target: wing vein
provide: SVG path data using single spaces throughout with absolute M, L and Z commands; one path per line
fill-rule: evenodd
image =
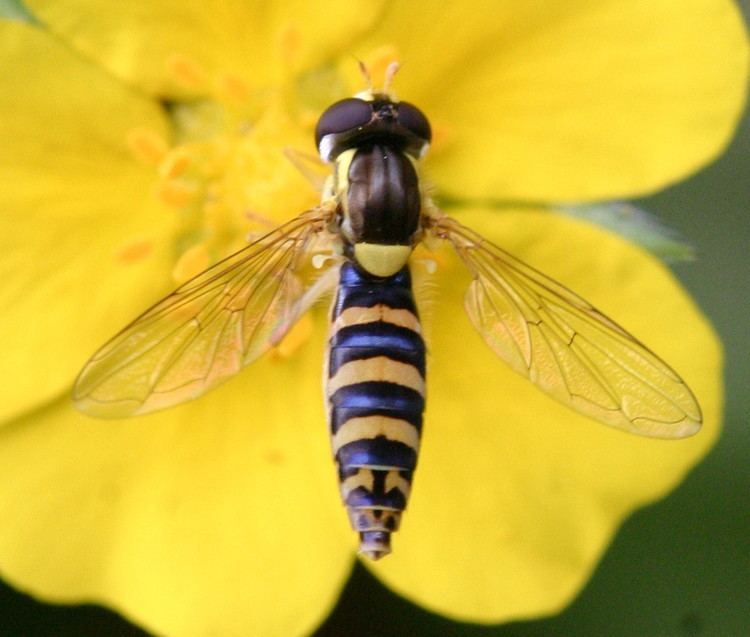
M 307 292 L 295 272 L 308 252 L 313 236 L 322 236 L 335 211 L 328 203 L 302 214 L 205 270 L 144 312 L 98 351 L 83 368 L 74 386 L 73 397 L 79 410 L 102 417 L 120 417 L 149 412 L 191 399 L 212 388 L 254 360 L 270 347 L 270 332 L 280 338 L 319 295 L 326 291 L 326 286 L 311 284 Z
M 449 240 L 472 274 L 472 283 L 464 303 L 474 325 L 496 354 L 550 395 L 583 414 L 609 425 L 644 435 L 675 438 L 693 434 L 699 429 L 701 420 L 700 409 L 692 393 L 676 372 L 638 340 L 579 296 L 447 216 L 429 217 L 427 227 L 439 238 Z

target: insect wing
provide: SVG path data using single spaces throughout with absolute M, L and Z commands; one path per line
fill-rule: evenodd
M 685 383 L 668 365 L 621 327 L 562 285 L 522 262 L 445 215 L 436 222 L 435 231 L 438 236 L 449 239 L 473 275 L 473 280 L 465 296 L 465 306 L 472 322 L 490 347 L 517 372 L 525 376 L 548 394 L 579 412 L 608 425 L 642 435 L 661 438 L 679 438 L 694 434 L 701 426 L 701 413 L 697 401 Z
M 316 209 L 304 213 L 190 280 L 148 310 L 96 352 L 80 372 L 73 389 L 73 398 L 78 410 L 98 417 L 117 418 L 147 413 L 197 397 L 235 374 L 278 342 L 311 303 L 295 271 L 310 242 L 325 221 L 325 211 Z

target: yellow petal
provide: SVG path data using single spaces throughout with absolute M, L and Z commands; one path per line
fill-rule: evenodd
M 0 560 L 4 576 L 30 593 L 61 602 L 94 600 L 113 607 L 157 634 L 224 637 L 256 635 L 286 637 L 307 634 L 330 612 L 351 567 L 355 541 L 338 498 L 320 391 L 323 328 L 319 323 L 316 343 L 281 363 L 271 358 L 260 361 L 238 378 L 196 402 L 140 419 L 105 423 L 82 417 L 64 400 L 14 423 L 0 433 L 0 507 L 5 521 L 0 530 Z
M 60 44 L 55 38 L 19 22 L 0 22 L 1 66 L 14 72 L 0 74 L 0 134 L 3 146 L 0 163 L 3 185 L 0 191 L 0 332 L 4 335 L 0 369 L 0 420 L 47 401 L 67 389 L 76 371 L 94 348 L 121 326 L 159 292 L 150 281 L 164 281 L 164 237 L 169 217 L 156 215 L 145 205 L 152 179 L 148 168 L 137 165 L 126 147 L 127 131 L 138 123 L 163 131 L 165 124 L 156 105 L 131 92 Z
M 748 42 L 737 5 L 727 0 L 655 0 L 647 2 L 523 2 L 481 0 L 446 5 L 423 2 L 393 2 L 376 29 L 357 50 L 362 57 L 388 41 L 398 49 L 403 66 L 394 84 L 400 98 L 419 104 L 432 120 L 437 138 L 428 163 L 435 183 L 449 196 L 561 201 L 632 196 L 656 190 L 698 169 L 723 150 L 741 113 L 747 85 Z
M 338 0 L 321 4 L 297 0 L 271 3 L 260 0 L 168 0 L 113 3 L 104 11 L 98 0 L 30 0 L 27 5 L 42 22 L 73 46 L 124 80 L 138 85 L 150 93 L 169 93 L 175 90 L 174 78 L 166 76 L 177 55 L 182 62 L 178 66 L 191 68 L 185 75 L 199 84 L 202 76 L 222 82 L 228 74 L 253 88 L 284 75 L 285 70 L 306 69 L 347 48 L 378 15 L 382 0 Z
M 720 345 L 706 320 L 663 265 L 634 246 L 595 227 L 560 216 L 526 211 L 503 215 L 479 210 L 460 216 L 461 221 L 583 295 L 649 345 L 684 377 L 702 404 L 705 419 L 702 431 L 690 439 L 671 441 L 642 438 L 605 427 L 559 405 L 509 369 L 491 353 L 458 308 L 466 281 L 454 256 L 438 275 L 437 296 L 432 302 L 430 356 L 428 363 L 428 401 L 421 456 L 408 511 L 396 539 L 394 554 L 373 567 L 378 576 L 392 589 L 431 610 L 459 619 L 491 622 L 536 616 L 558 610 L 580 590 L 623 518 L 632 510 L 667 493 L 707 451 L 718 435 L 722 398 Z

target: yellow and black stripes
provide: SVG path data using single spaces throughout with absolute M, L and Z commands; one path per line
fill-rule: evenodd
M 333 307 L 328 362 L 327 396 L 333 452 L 339 469 L 342 496 L 354 529 L 360 533 L 360 551 L 375 559 L 390 552 L 390 533 L 398 528 L 401 512 L 405 509 L 418 452 L 425 393 L 425 349 L 412 292 L 408 266 L 388 278 L 376 278 L 351 263 L 344 263 L 341 269 L 339 290 Z

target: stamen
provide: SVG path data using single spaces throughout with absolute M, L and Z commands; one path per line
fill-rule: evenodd
M 141 260 L 149 255 L 153 248 L 153 241 L 146 239 L 141 238 L 137 239 L 133 239 L 123 244 L 116 254 L 116 259 L 125 264 L 131 264 Z
M 244 215 L 247 220 L 260 226 L 261 226 L 263 234 L 279 226 L 277 222 L 261 213 L 250 210 L 245 210 Z M 258 233 L 253 232 L 248 235 L 251 237 Z
M 162 161 L 169 149 L 167 141 L 158 133 L 152 129 L 144 128 L 134 128 L 127 133 L 126 142 L 133 155 L 141 162 L 148 165 L 157 165 Z
M 167 60 L 166 65 L 168 71 L 179 84 L 185 88 L 194 90 L 204 87 L 207 80 L 207 73 L 197 61 L 183 54 L 174 53 Z
M 231 102 L 240 103 L 247 101 L 250 95 L 250 87 L 243 78 L 236 74 L 232 73 L 221 73 L 216 80 L 216 88 L 217 98 Z
M 159 166 L 159 170 L 160 176 L 166 179 L 173 179 L 179 177 L 186 171 L 192 160 L 191 155 L 184 147 L 179 147 L 169 152 Z
M 196 187 L 181 181 L 171 180 L 162 182 L 157 186 L 157 193 L 162 202 L 171 207 L 178 208 L 182 208 L 191 202 L 197 193 Z
M 267 461 L 270 464 L 275 465 L 279 465 L 283 464 L 285 460 L 285 456 L 282 450 L 276 449 L 268 449 L 263 455 L 263 459 Z
M 135 156 L 155 169 L 154 197 L 176 212 L 175 220 L 180 226 L 177 236 L 178 256 L 171 275 L 177 283 L 185 282 L 208 267 L 213 255 L 227 254 L 242 247 L 247 229 L 257 229 L 253 238 L 263 234 L 293 213 L 313 207 L 319 198 L 280 151 L 287 146 L 303 146 L 308 143 L 310 123 L 301 120 L 308 108 L 290 108 L 288 99 L 297 100 L 298 84 L 290 80 L 297 76 L 289 71 L 281 86 L 261 92 L 253 85 L 253 77 L 246 78 L 234 72 L 207 72 L 198 62 L 184 55 L 174 54 L 167 61 L 172 86 L 183 87 L 188 98 L 175 100 L 168 111 L 172 126 L 170 138 L 166 138 L 156 129 L 135 129 L 128 134 L 128 144 Z M 309 318 L 299 321 L 273 350 L 281 357 L 289 355 L 305 341 L 312 330 Z M 279 35 L 287 64 L 296 64 L 302 41 L 301 30 L 289 24 Z M 146 241 L 125 245 L 116 255 L 126 263 L 144 257 L 151 248 Z M 296 164 L 306 164 L 304 173 L 314 182 L 313 169 L 329 171 L 316 157 L 300 157 Z
M 189 280 L 200 273 L 207 268 L 210 263 L 210 257 L 206 244 L 200 243 L 193 246 L 184 252 L 178 260 L 173 269 L 172 276 L 177 284 L 181 284 Z
M 280 44 L 282 59 L 287 70 L 295 69 L 295 65 L 298 61 L 302 43 L 302 35 L 298 26 L 292 23 L 288 23 L 282 30 L 280 36 Z
M 289 147 L 285 147 L 283 153 L 295 167 L 315 188 L 318 192 L 322 192 L 324 188 L 326 180 L 330 174 L 330 168 L 322 161 L 318 155 L 314 155 Z

